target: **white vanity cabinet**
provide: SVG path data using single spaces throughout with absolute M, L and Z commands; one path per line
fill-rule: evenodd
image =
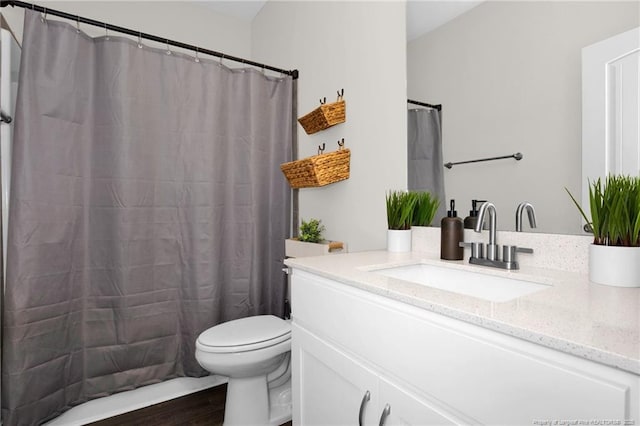
M 640 376 L 626 372 L 393 300 L 294 268 L 292 280 L 293 327 L 292 332 L 293 391 L 294 425 L 356 425 L 362 408 L 362 424 L 379 424 L 385 406 L 390 405 L 390 413 L 384 424 L 426 425 L 461 424 L 490 424 L 529 425 L 549 421 L 584 421 L 588 422 L 617 421 L 621 424 L 633 420 L 639 425 Z M 369 400 L 363 402 L 363 397 L 369 391 Z

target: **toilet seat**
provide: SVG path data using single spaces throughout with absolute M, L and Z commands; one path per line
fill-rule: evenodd
M 210 328 L 199 335 L 196 344 L 197 348 L 205 352 L 218 353 L 232 353 L 253 351 L 266 348 L 290 340 L 291 328 L 289 323 L 272 315 L 262 315 L 249 317 L 226 322 Z

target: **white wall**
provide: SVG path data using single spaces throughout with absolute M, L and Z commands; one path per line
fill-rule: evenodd
M 204 6 L 189 2 L 163 1 L 130 2 L 123 1 L 43 1 L 35 3 L 41 6 L 46 7 L 151 34 L 241 57 L 249 57 L 251 50 L 251 22 L 223 16 Z M 21 44 L 24 9 L 15 7 L 5 7 L 0 11 Z M 104 35 L 104 30 L 81 24 L 81 29 L 92 36 Z M 143 41 L 143 44 L 158 47 L 162 46 L 148 41 Z M 50 16 L 49 19 L 60 19 Z
M 287 69 L 297 68 L 300 72 L 299 87 L 299 117 L 315 108 L 321 96 L 333 100 L 338 89 L 344 88 L 347 105 L 347 122 L 310 137 L 298 126 L 300 157 L 316 154 L 317 145 L 326 142 L 328 151 L 335 149 L 337 140 L 344 138 L 352 152 L 351 179 L 322 188 L 300 190 L 300 213 L 302 218 L 320 218 L 326 226 L 325 238 L 347 242 L 350 251 L 385 247 L 386 241 L 386 216 L 384 198 L 387 189 L 406 189 L 406 54 L 405 3 L 401 1 L 378 2 L 290 1 L 269 1 L 252 24 L 218 15 L 201 6 L 184 2 L 111 2 L 101 1 L 63 2 L 51 1 L 42 5 L 118 25 L 252 59 Z M 23 11 L 18 8 L 3 8 L 3 14 L 14 32 L 21 34 Z M 82 25 L 83 30 L 94 35 L 102 32 Z
M 329 151 L 337 148 L 336 141 L 343 138 L 352 153 L 350 179 L 320 188 L 300 189 L 300 216 L 305 219 L 319 218 L 326 227 L 325 238 L 347 242 L 350 251 L 384 248 L 386 244 L 386 225 L 385 192 L 390 189 L 405 189 L 407 184 L 406 147 L 406 53 L 405 2 L 268 1 L 253 22 L 252 46 L 254 59 L 285 68 L 297 68 L 300 72 L 298 83 L 298 117 L 318 107 L 318 99 L 326 96 L 328 100 L 335 100 L 337 90 L 344 88 L 347 107 L 347 122 L 310 136 L 298 124 L 299 158 L 316 154 L 317 146 L 325 142 Z
M 640 25 L 639 2 L 564 2 L 560 1 L 506 2 L 488 1 L 432 32 L 408 44 L 408 98 L 443 104 L 443 138 L 445 162 L 512 154 L 519 151 L 525 156 L 522 161 L 506 160 L 457 166 L 445 171 L 445 188 L 448 198 L 456 198 L 459 215 L 468 215 L 471 199 L 487 199 L 495 203 L 499 216 L 499 229 L 514 230 L 514 213 L 518 203 L 527 199 L 537 208 L 539 229 L 553 233 L 581 233 L 580 216 L 565 191 L 566 186 L 579 199 L 581 191 L 581 48 L 602 39 Z

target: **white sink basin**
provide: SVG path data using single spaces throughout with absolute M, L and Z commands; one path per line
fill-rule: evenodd
M 550 285 L 517 279 L 498 276 L 463 270 L 426 264 L 415 264 L 374 270 L 372 272 L 438 289 L 449 291 L 495 302 L 504 302 L 539 291 L 550 288 Z

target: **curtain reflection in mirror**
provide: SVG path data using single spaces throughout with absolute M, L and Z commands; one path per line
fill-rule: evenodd
M 441 111 L 434 108 L 417 108 L 408 110 L 408 190 L 427 191 L 440 200 L 440 205 L 437 213 L 432 223 L 437 226 L 446 214 L 446 202 L 444 186 L 444 173 L 442 149 Z

